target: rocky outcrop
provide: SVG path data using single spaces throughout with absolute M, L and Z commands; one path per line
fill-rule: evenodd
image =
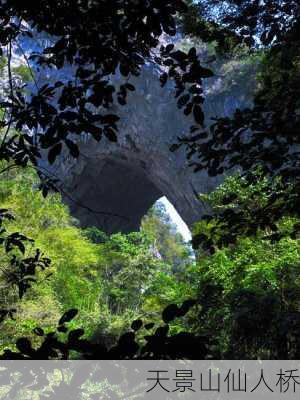
M 208 176 L 204 171 L 195 174 L 189 166 L 183 149 L 171 154 L 169 147 L 182 134 L 188 132 L 191 121 L 177 107 L 172 84 L 161 89 L 158 79 L 158 74 L 153 66 L 146 65 L 140 77 L 132 79 L 137 91 L 130 93 L 127 106 L 116 106 L 112 111 L 120 116 L 118 143 L 112 143 L 103 138 L 99 144 L 87 135 L 82 136 L 80 146 L 81 155 L 79 159 L 74 161 L 65 155 L 55 166 L 55 174 L 61 178 L 64 184 L 65 200 L 69 205 L 72 213 L 83 226 L 94 225 L 109 233 L 134 231 L 139 229 L 141 219 L 156 200 L 163 196 L 167 197 L 190 228 L 205 211 L 205 206 L 198 201 L 196 194 L 211 191 L 220 180 Z M 245 102 L 244 93 L 239 100 L 235 90 L 234 97 L 210 95 L 206 105 L 207 119 L 218 112 L 231 113 L 239 103 Z

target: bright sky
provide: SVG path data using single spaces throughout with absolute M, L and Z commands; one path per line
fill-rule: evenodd
M 174 207 L 168 200 L 166 197 L 163 197 L 157 201 L 161 202 L 164 206 L 165 206 L 166 210 L 170 217 L 173 223 L 177 226 L 178 232 L 180 232 L 186 242 L 190 241 L 192 238 L 191 233 L 189 229 L 178 213 Z

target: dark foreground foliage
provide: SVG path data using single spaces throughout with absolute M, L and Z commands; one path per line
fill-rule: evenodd
M 239 169 L 244 175 L 244 184 L 250 186 L 255 179 L 255 170 L 259 167 L 270 180 L 268 191 L 268 202 L 262 207 L 254 207 L 250 212 L 249 218 L 245 218 L 244 210 L 227 210 L 219 215 L 220 224 L 229 227 L 223 239 L 225 243 L 233 243 L 241 232 L 247 230 L 251 233 L 259 229 L 267 228 L 274 231 L 278 220 L 284 215 L 299 216 L 300 192 L 299 179 L 300 173 L 299 144 L 300 120 L 299 108 L 300 88 L 299 46 L 300 28 L 300 10 L 298 1 L 281 1 L 273 0 L 262 2 L 257 1 L 229 0 L 224 2 L 218 1 L 200 1 L 190 6 L 194 17 L 193 33 L 201 38 L 207 29 L 207 19 L 211 24 L 223 27 L 223 31 L 217 30 L 215 40 L 222 44 L 222 38 L 230 38 L 224 29 L 235 34 L 231 46 L 231 51 L 242 43 L 246 44 L 252 52 L 264 51 L 264 59 L 260 73 L 260 83 L 254 98 L 254 106 L 242 110 L 237 109 L 233 116 L 218 116 L 206 130 L 196 128 L 192 136 L 182 137 L 174 150 L 179 147 L 185 147 L 191 165 L 195 171 L 206 170 L 212 177 L 228 171 Z M 280 177 L 280 185 L 274 183 Z M 210 28 L 211 34 L 216 31 Z
M 209 339 L 184 332 L 170 336 L 168 335 L 169 327 L 167 323 L 178 317 L 184 316 L 195 303 L 193 300 L 187 300 L 179 308 L 175 304 L 167 306 L 162 315 L 165 325 L 154 330 L 154 324 L 149 323 L 144 325 L 142 320 L 133 321 L 131 327 L 131 331 L 124 334 L 120 337 L 116 345 L 110 348 L 105 345 L 105 337 L 99 339 L 97 344 L 82 338 L 85 330 L 79 329 L 68 331 L 66 324 L 72 320 L 76 315 L 78 311 L 75 309 L 71 309 L 64 314 L 59 321 L 56 332 L 51 332 L 45 335 L 41 327 L 35 328 L 34 333 L 43 338 L 42 343 L 37 349 L 33 348 L 29 339 L 25 338 L 18 339 L 16 343 L 17 353 L 6 349 L 1 359 L 68 359 L 71 355 L 76 353 L 76 358 L 85 359 L 132 359 L 136 358 L 143 359 L 174 359 L 178 358 L 199 359 L 203 359 L 207 357 L 209 353 L 208 347 Z M 149 334 L 143 335 L 146 344 L 140 345 L 136 337 L 142 329 Z M 58 338 L 61 333 L 67 334 L 65 340 Z
M 197 6 L 187 2 L 193 15 L 193 33 L 206 41 L 216 41 L 221 50 L 228 52 L 245 45 L 249 52 L 262 49 L 266 52 L 264 69 L 261 74 L 261 83 L 252 108 L 236 111 L 232 117 L 220 116 L 207 129 L 203 109 L 203 79 L 213 77 L 213 72 L 201 65 L 195 47 L 186 52 L 170 44 L 155 51 L 161 34 L 176 35 L 176 21 L 186 25 L 186 3 L 180 0 L 116 1 L 43 1 L 33 3 L 10 0 L 0 4 L 0 34 L 1 54 L 7 58 L 7 86 L 0 105 L 2 114 L 0 127 L 3 132 L 0 148 L 0 161 L 10 163 L 7 168 L 28 167 L 35 168 L 41 179 L 40 188 L 45 196 L 50 189 L 55 190 L 59 185 L 38 163 L 45 151 L 50 165 L 60 156 L 66 150 L 74 159 L 80 156 L 76 140 L 84 132 L 89 134 L 98 142 L 104 137 L 116 143 L 119 117 L 110 110 L 114 102 L 125 106 L 128 92 L 134 90 L 129 77 L 139 75 L 142 66 L 148 61 L 161 68 L 160 82 L 164 87 L 169 79 L 174 82 L 178 107 L 183 109 L 185 115 L 192 115 L 194 122 L 187 134 L 181 137 L 171 150 L 184 146 L 191 165 L 197 171 L 205 169 L 212 177 L 237 168 L 244 172 L 244 185 L 249 188 L 256 178 L 255 171 L 258 166 L 271 184 L 264 188 L 267 200 L 246 211 L 239 199 L 235 208 L 222 208 L 216 213 L 205 218 L 207 223 L 216 224 L 209 235 L 201 233 L 193 239 L 196 246 L 213 253 L 218 248 L 235 244 L 239 236 L 246 236 L 262 230 L 270 232 L 268 240 L 278 241 L 282 238 L 277 222 L 284 216 L 299 217 L 300 193 L 299 135 L 300 127 L 299 5 L 297 1 L 255 0 L 207 0 L 199 1 Z M 115 346 L 107 347 L 104 342 L 96 344 L 82 338 L 84 331 L 80 329 L 68 331 L 66 324 L 74 318 L 78 311 L 72 309 L 63 315 L 55 332 L 45 334 L 41 328 L 35 328 L 35 334 L 41 338 L 42 344 L 36 349 L 26 337 L 17 341 L 17 352 L 5 351 L 3 358 L 37 359 L 68 358 L 75 353 L 82 358 L 218 358 L 219 352 L 214 346 L 211 335 L 198 335 L 184 332 L 173 335 L 168 334 L 168 324 L 173 318 L 185 315 L 194 302 L 186 302 L 180 307 L 171 304 L 163 313 L 165 325 L 152 332 L 153 327 L 136 320 L 130 332 L 122 335 Z M 270 358 L 299 358 L 299 313 L 283 308 L 278 315 L 272 315 L 274 300 L 270 292 L 260 296 L 248 290 L 237 293 L 230 303 L 236 310 L 236 335 L 232 337 L 232 352 L 226 356 L 241 358 L 249 353 L 249 348 L 268 347 Z M 74 66 L 74 73 L 66 86 L 59 80 L 39 86 L 35 80 L 34 90 L 25 96 L 23 83 L 18 83 L 12 76 L 13 51 L 17 46 L 22 52 L 22 37 L 34 38 L 42 32 L 51 38 L 51 44 L 38 52 L 33 52 L 26 58 L 30 68 L 55 68 L 59 70 L 68 65 Z M 11 233 L 2 228 L 0 242 L 9 258 L 7 262 L 7 284 L 17 286 L 21 299 L 35 280 L 36 270 L 48 268 L 50 261 L 37 250 L 33 257 L 25 258 L 25 245 L 30 240 L 19 232 Z M 119 71 L 125 82 L 116 88 L 109 82 L 108 76 Z M 257 314 L 260 318 L 249 319 L 241 307 L 245 303 L 253 307 L 252 314 Z M 0 210 L 0 222 L 13 217 L 7 210 Z M 2 309 L 0 319 L 13 315 L 14 310 Z M 218 294 L 218 286 L 210 287 L 210 299 Z M 235 200 L 234 195 L 223 199 L 223 207 Z M 273 329 L 272 340 L 266 341 L 264 334 Z M 297 237 L 300 225 L 295 225 L 292 237 Z M 143 329 L 151 333 L 144 336 Z
M 183 331 L 177 334 L 170 335 L 168 323 L 187 314 L 190 309 L 198 303 L 194 300 L 187 300 L 179 308 L 175 303 L 166 307 L 162 314 L 164 325 L 156 328 L 154 323 L 144 324 L 142 320 L 136 320 L 132 322 L 130 331 L 123 334 L 113 346 L 107 346 L 105 336 L 97 337 L 97 342 L 84 339 L 84 329 L 68 330 L 67 324 L 79 313 L 76 309 L 72 309 L 63 314 L 59 321 L 56 331 L 45 334 L 42 328 L 38 327 L 34 329 L 34 334 L 42 338 L 41 345 L 33 348 L 30 339 L 24 337 L 17 340 L 16 345 L 18 351 L 5 350 L 0 359 L 38 360 L 43 359 L 68 359 L 72 358 L 81 359 L 180 359 L 221 359 L 220 349 L 215 344 L 213 333 L 206 335 L 198 335 Z M 261 349 L 267 350 L 271 359 L 298 359 L 300 355 L 300 340 L 298 334 L 300 327 L 300 314 L 296 312 L 289 312 L 277 313 L 275 319 L 272 314 L 273 304 L 278 298 L 269 294 L 260 297 L 254 292 L 240 290 L 231 301 L 237 312 L 235 331 L 232 337 L 232 341 L 229 352 L 225 355 L 227 359 L 235 359 L 246 358 L 250 348 L 255 349 L 256 353 Z M 209 297 L 218 295 L 218 287 L 207 288 Z M 243 314 L 242 310 L 250 306 L 252 307 L 252 311 Z M 270 331 L 270 324 L 274 324 L 271 337 L 265 333 Z M 253 312 L 258 314 L 256 318 L 249 319 L 249 315 Z

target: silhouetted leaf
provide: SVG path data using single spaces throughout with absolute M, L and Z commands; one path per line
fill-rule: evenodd
M 44 332 L 42 328 L 37 327 L 33 329 L 33 332 L 38 336 L 42 336 L 40 337 L 44 336 Z
M 117 136 L 114 130 L 110 128 L 105 128 L 104 131 L 105 136 L 109 139 L 109 141 L 113 142 L 117 142 Z
M 164 87 L 167 82 L 168 78 L 168 74 L 167 73 L 163 73 L 162 75 L 161 73 L 160 80 L 161 87 Z
M 55 161 L 57 157 L 61 152 L 62 148 L 62 143 L 58 143 L 49 150 L 48 155 L 48 160 L 50 164 L 53 164 Z
M 149 324 L 145 324 L 144 328 L 147 330 L 151 330 L 155 325 L 154 323 L 147 323 Z
M 198 105 L 194 105 L 193 109 L 193 113 L 195 120 L 199 125 L 203 125 L 204 121 L 204 114 L 200 106 Z
M 71 321 L 78 313 L 78 310 L 76 309 L 71 309 L 67 311 L 66 311 L 60 319 L 58 324 L 61 325 L 62 325 L 67 322 Z
M 179 310 L 177 305 L 176 304 L 172 304 L 168 306 L 163 310 L 162 316 L 163 320 L 165 323 L 169 323 L 170 322 L 176 318 L 178 314 L 178 310 Z
M 22 353 L 26 355 L 32 355 L 33 350 L 32 347 L 30 340 L 26 338 L 21 338 L 17 340 L 16 345 L 17 349 Z
M 84 335 L 84 330 L 82 329 L 76 329 L 71 331 L 70 330 L 68 337 L 69 341 L 77 341 L 80 337 Z
M 72 141 L 68 139 L 65 139 L 65 142 L 70 151 L 70 153 L 74 158 L 78 158 L 79 156 L 79 149 L 77 144 Z
M 132 322 L 131 327 L 134 331 L 138 331 L 143 325 L 143 321 L 141 320 L 136 320 Z

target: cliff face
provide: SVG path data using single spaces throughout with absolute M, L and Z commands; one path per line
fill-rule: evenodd
M 64 191 L 68 193 L 64 200 L 70 205 L 72 214 L 79 219 L 83 226 L 94 225 L 109 233 L 134 231 L 139 229 L 141 219 L 156 200 L 165 195 L 190 227 L 205 211 L 205 206 L 197 200 L 196 193 L 212 191 L 221 178 L 211 178 L 205 172 L 195 173 L 188 167 L 184 149 L 171 154 L 169 147 L 182 134 L 188 132 L 192 121 L 183 115 L 182 111 L 177 108 L 172 85 L 163 88 L 159 86 L 158 72 L 150 65 L 144 67 L 141 76 L 133 80 L 136 90 L 131 93 L 126 106 L 114 106 L 113 112 L 120 116 L 118 143 L 112 143 L 103 138 L 99 144 L 88 136 L 83 134 L 80 145 L 81 154 L 79 160 L 73 160 L 64 155 L 55 166 L 55 173 L 64 182 Z M 209 94 L 205 107 L 207 119 L 221 113 L 229 114 L 238 106 L 242 106 L 245 101 L 244 93 L 238 98 L 236 91 L 231 95 L 217 95 L 215 91 Z M 114 76 L 114 82 L 118 83 L 119 78 Z
M 99 143 L 83 132 L 80 138 L 80 156 L 78 160 L 71 159 L 65 152 L 54 165 L 49 166 L 46 158 L 41 161 L 41 165 L 60 179 L 65 194 L 64 199 L 69 205 L 72 213 L 83 226 L 97 226 L 108 233 L 117 232 L 129 232 L 139 229 L 141 219 L 156 200 L 163 196 L 167 197 L 190 228 L 206 210 L 197 198 L 197 193 L 211 192 L 222 179 L 209 177 L 204 170 L 195 174 L 188 164 L 184 149 L 171 153 L 169 147 L 176 142 L 178 137 L 188 133 L 193 120 L 185 115 L 177 107 L 174 88 L 170 82 L 162 89 L 159 83 L 159 71 L 151 64 L 145 64 L 140 76 L 130 80 L 137 90 L 129 93 L 127 106 L 121 106 L 116 103 L 111 111 L 120 117 L 118 143 L 112 143 L 103 138 Z M 237 108 L 242 108 L 250 105 L 251 94 L 254 87 L 255 64 L 235 60 L 223 63 L 218 60 L 215 64 L 217 71 L 216 77 L 206 80 L 204 111 L 208 125 L 211 117 L 230 115 Z M 75 79 L 73 66 L 67 65 L 60 69 L 46 69 L 33 65 L 35 82 L 28 82 L 28 93 L 36 93 L 36 82 L 41 86 L 47 82 L 61 81 L 65 84 Z M 51 37 L 40 32 L 38 38 L 24 37 L 22 45 L 28 57 L 32 51 L 40 52 L 51 43 Z M 24 64 L 23 55 L 16 47 L 13 51 L 14 66 L 18 66 Z M 124 79 L 116 74 L 111 79 L 116 86 L 124 83 Z M 193 42 L 180 43 L 180 38 L 175 38 L 176 44 L 191 47 Z M 205 60 L 205 50 L 200 57 Z

